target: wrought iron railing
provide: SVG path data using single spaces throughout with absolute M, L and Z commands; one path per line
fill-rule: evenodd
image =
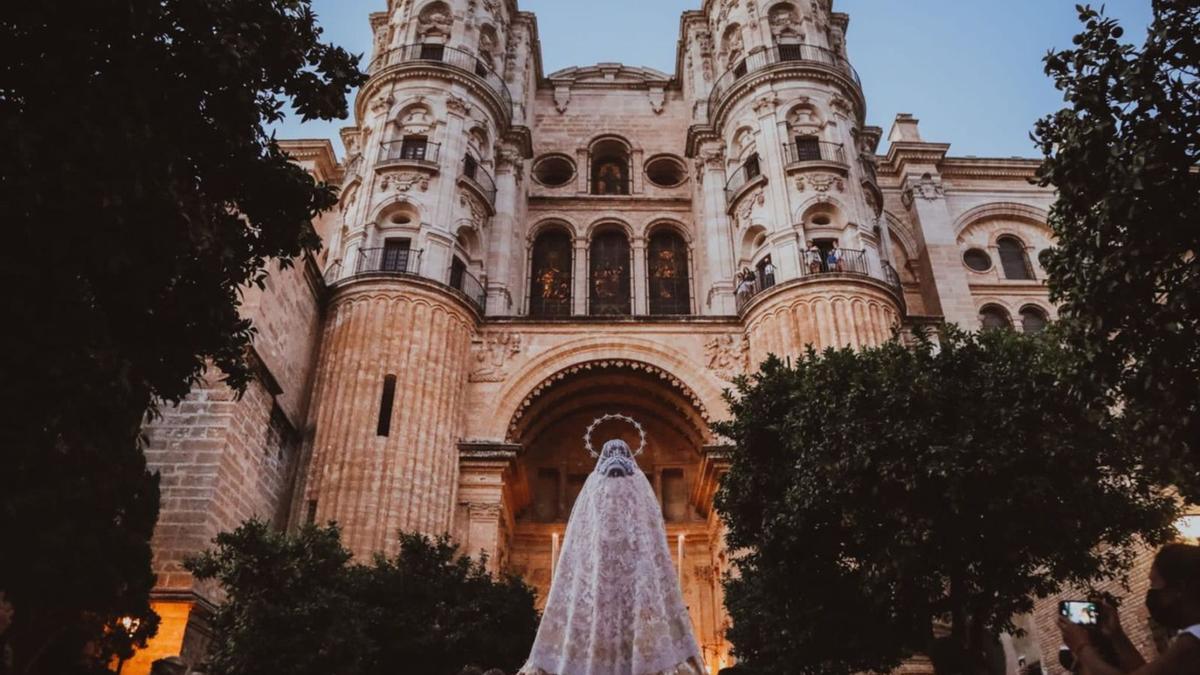
M 482 283 L 464 267 L 452 266 L 449 275 L 449 285 L 467 297 L 482 313 L 486 306 L 486 291 Z
M 849 275 L 870 277 L 882 282 L 894 290 L 903 305 L 903 290 L 898 274 L 889 263 L 883 260 L 876 270 L 864 250 L 840 249 L 833 251 L 827 249 L 802 252 L 802 263 L 798 278 L 810 278 L 825 275 Z M 753 273 L 749 279 L 740 279 L 736 289 L 736 308 L 740 313 L 757 294 L 784 281 L 773 278 L 771 283 L 764 283 L 761 273 Z
M 368 72 L 373 74 L 384 68 L 407 62 L 438 62 L 478 77 L 497 95 L 511 116 L 513 109 L 513 102 L 511 94 L 502 77 L 476 55 L 461 49 L 438 44 L 412 44 L 391 49 L 375 57 L 368 66 Z
M 328 285 L 349 277 L 372 274 L 410 275 L 429 279 L 448 286 L 459 292 L 482 313 L 486 306 L 486 291 L 480 281 L 463 267 L 452 266 L 445 276 L 429 276 L 423 272 L 421 263 L 422 251 L 395 247 L 378 247 L 358 250 L 352 274 L 344 275 L 343 268 L 340 263 L 333 266 L 326 272 L 325 279 Z
M 792 44 L 761 48 L 736 63 L 715 82 L 710 92 L 707 109 L 708 118 L 717 110 L 721 99 L 738 81 L 754 73 L 780 63 L 798 62 L 822 64 L 846 75 L 861 89 L 861 80 L 849 61 L 835 51 L 814 45 Z
M 727 203 L 731 204 L 739 191 L 749 182 L 761 175 L 761 169 L 759 157 L 755 154 L 750 156 L 743 164 L 736 169 L 728 179 L 725 188 Z
M 465 155 L 462 170 L 462 175 L 476 186 L 487 198 L 490 204 L 494 206 L 497 192 L 495 180 L 489 172 L 471 155 Z
M 355 267 L 355 274 L 380 273 L 392 273 L 420 275 L 422 250 L 418 250 L 389 247 L 379 247 L 375 248 L 359 249 Z
M 785 163 L 789 165 L 802 162 L 822 161 L 846 164 L 844 148 L 842 144 L 823 141 L 790 142 L 783 144 Z
M 402 162 L 419 162 L 436 165 L 440 154 L 440 144 L 423 141 L 415 141 L 411 139 L 400 139 L 396 140 L 383 142 L 378 165 L 380 166 Z

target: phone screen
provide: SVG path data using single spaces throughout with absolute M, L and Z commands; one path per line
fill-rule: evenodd
M 1081 601 L 1064 601 L 1059 603 L 1059 607 L 1060 613 L 1072 623 L 1084 625 L 1093 625 L 1098 623 L 1099 617 L 1099 610 L 1097 604 L 1093 602 Z

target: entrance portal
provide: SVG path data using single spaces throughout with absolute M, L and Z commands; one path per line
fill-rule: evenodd
M 719 661 L 726 649 L 722 636 L 725 616 L 719 584 L 723 550 L 715 518 L 711 517 L 712 471 L 705 471 L 705 451 L 712 439 L 704 413 L 694 404 L 695 397 L 672 376 L 646 364 L 609 361 L 585 365 L 557 375 L 533 397 L 510 429 L 508 441 L 522 448 L 508 480 L 512 527 L 504 560 L 507 570 L 518 574 L 537 589 L 539 608 L 544 605 L 554 573 L 554 565 L 574 502 L 596 461 L 584 448 L 584 432 L 594 420 L 608 413 L 621 413 L 634 418 L 646 429 L 646 449 L 636 460 L 653 487 L 662 508 L 670 547 L 698 640 L 710 665 Z M 606 440 L 619 437 L 636 449 L 640 442 L 638 432 L 624 421 L 604 421 L 593 431 L 592 442 L 597 448 Z

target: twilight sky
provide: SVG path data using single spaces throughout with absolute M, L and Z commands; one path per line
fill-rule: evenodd
M 921 120 L 921 134 L 926 141 L 952 143 L 950 154 L 1001 157 L 1038 155 L 1028 136 L 1035 119 L 1060 107 L 1062 98 L 1042 71 L 1041 58 L 1049 48 L 1066 48 L 1080 28 L 1072 0 L 834 0 L 834 9 L 851 15 L 847 40 L 850 57 L 862 79 L 867 101 L 867 122 L 884 128 L 885 140 L 879 151 L 886 152 L 886 134 L 897 112 L 912 113 Z M 546 74 L 573 65 L 615 61 L 673 73 L 681 12 L 700 7 L 700 0 L 518 0 L 519 8 L 536 13 Z M 327 39 L 369 57 L 371 39 L 367 14 L 385 9 L 385 0 L 313 0 Z M 1150 0 L 1107 0 L 1107 11 L 1127 28 L 1126 38 L 1141 45 L 1151 15 Z M 293 117 L 278 128 L 279 138 L 331 138 L 341 154 L 337 130 L 348 122 L 301 124 Z

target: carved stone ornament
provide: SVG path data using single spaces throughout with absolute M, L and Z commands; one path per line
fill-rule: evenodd
M 461 189 L 459 191 L 459 204 L 470 213 L 469 218 L 473 227 L 480 231 L 485 226 L 488 218 L 487 212 L 477 198 L 467 192 Z
M 660 114 L 664 111 L 665 103 L 665 93 L 663 87 L 651 87 L 648 91 L 648 96 L 651 108 L 655 114 Z
M 397 192 L 410 192 L 414 187 L 422 191 L 427 191 L 429 187 L 429 175 L 417 172 L 405 171 L 407 172 L 389 173 L 382 176 L 379 185 L 379 191 L 384 192 L 394 189 Z
M 556 86 L 554 92 L 554 97 L 555 107 L 558 113 L 562 114 L 566 112 L 571 98 L 571 89 L 567 86 Z
M 839 95 L 835 95 L 831 100 L 830 104 L 833 111 L 846 117 L 852 117 L 854 112 L 854 105 L 847 99 Z
M 796 179 L 796 187 L 801 192 L 805 192 L 807 187 L 811 186 L 813 190 L 819 193 L 828 193 L 831 189 L 835 189 L 839 192 L 845 192 L 845 181 L 840 177 L 829 174 L 818 174 L 799 175 Z
M 392 106 L 395 102 L 394 97 L 390 94 L 382 94 L 373 100 L 370 106 L 371 111 L 376 114 L 386 113 Z
M 501 382 L 507 379 L 509 366 L 515 357 L 523 351 L 522 338 L 520 334 L 509 332 L 502 332 L 479 336 L 474 339 L 472 345 L 472 354 L 474 358 L 473 368 L 468 379 L 472 382 Z
M 721 379 L 727 381 L 731 381 L 736 377 L 746 372 L 749 359 L 749 343 L 743 333 L 714 336 L 705 345 L 706 364 L 708 369 Z
M 919 180 L 908 184 L 902 193 L 902 201 L 906 207 L 910 207 L 917 198 L 927 201 L 935 201 L 944 198 L 944 189 L 940 180 L 933 178 L 930 174 L 926 174 Z
M 435 11 L 430 13 L 421 15 L 418 20 L 418 33 L 423 37 L 440 36 L 449 37 L 453 26 L 453 17 L 440 11 Z
M 774 111 L 781 100 L 773 94 L 767 94 L 754 101 L 752 105 L 753 110 L 760 115 L 765 113 Z
M 450 94 L 446 99 L 446 106 L 448 111 L 461 116 L 465 116 L 471 108 L 470 104 L 464 99 Z

